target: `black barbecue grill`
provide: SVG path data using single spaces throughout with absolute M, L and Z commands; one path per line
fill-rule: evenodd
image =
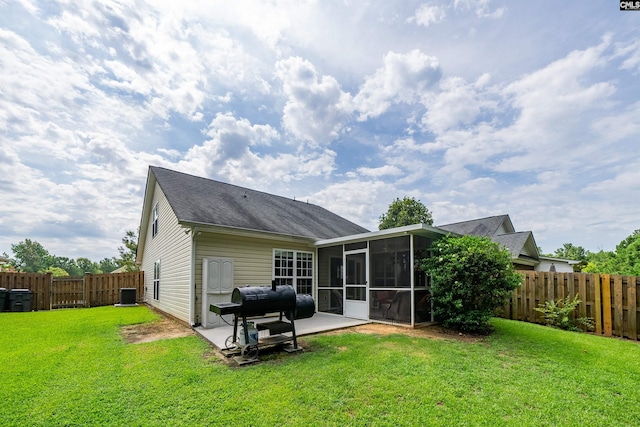
M 229 303 L 210 304 L 210 311 L 214 312 L 219 315 L 234 315 L 233 335 L 227 338 L 225 345 L 227 351 L 233 352 L 239 348 L 243 359 L 256 360 L 259 347 L 266 345 L 274 345 L 293 340 L 293 351 L 299 350 L 295 328 L 295 320 L 313 317 L 315 310 L 315 303 L 310 295 L 297 294 L 291 285 L 275 285 L 275 282 L 271 287 L 265 286 L 251 287 L 253 286 L 239 287 L 234 289 Z M 269 331 L 269 337 L 258 339 L 257 343 L 250 340 L 247 317 L 261 317 L 267 314 L 279 312 L 279 320 L 259 323 L 255 326 L 259 331 L 264 330 Z M 242 318 L 242 331 L 245 343 L 241 344 L 238 335 L 238 320 Z M 291 337 L 282 335 L 291 331 Z

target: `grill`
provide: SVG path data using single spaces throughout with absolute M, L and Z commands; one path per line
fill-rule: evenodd
M 276 286 L 274 282 L 271 287 L 265 286 L 251 287 L 253 286 L 239 287 L 234 289 L 229 303 L 210 304 L 210 311 L 214 312 L 219 315 L 234 315 L 234 324 L 233 334 L 226 339 L 224 352 L 229 356 L 235 354 L 239 351 L 244 362 L 257 360 L 258 349 L 263 346 L 280 344 L 289 341 L 293 341 L 293 348 L 289 349 L 285 348 L 285 351 L 299 351 L 295 327 L 295 320 L 313 317 L 315 313 L 315 304 L 313 299 L 310 295 L 296 294 L 295 289 L 289 285 Z M 255 326 L 258 331 L 265 330 L 269 332 L 269 337 L 250 340 L 248 317 L 260 317 L 270 313 L 279 313 L 279 320 L 259 323 Z M 238 326 L 240 319 L 244 341 L 238 338 Z M 291 336 L 281 335 L 291 331 Z

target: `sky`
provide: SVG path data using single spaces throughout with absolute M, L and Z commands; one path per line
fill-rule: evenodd
M 148 166 L 159 166 L 320 205 L 373 231 L 394 198 L 415 197 L 428 207 L 437 225 L 508 213 L 517 231 L 532 231 L 537 244 L 547 254 L 569 242 L 591 251 L 610 250 L 640 226 L 640 11 L 621 11 L 616 0 L 516 1 L 503 0 L 393 1 L 338 0 L 198 1 L 0 0 L 0 254 L 26 238 L 38 241 L 53 255 L 94 259 L 116 256 L 125 232 L 139 227 Z

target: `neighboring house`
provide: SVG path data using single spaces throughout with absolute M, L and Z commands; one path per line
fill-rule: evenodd
M 559 258 L 544 256 L 540 256 L 540 264 L 536 268 L 537 271 L 544 271 L 567 272 L 574 272 L 574 265 L 580 264 L 580 261 L 563 259 Z
M 539 263 L 539 253 L 532 232 L 528 231 L 524 232 L 516 232 L 514 227 L 508 215 L 499 215 L 467 221 L 443 225 L 437 227 L 460 235 L 467 235 L 488 237 L 508 249 L 512 256 L 514 267 L 519 270 L 534 270 Z
M 270 286 L 272 282 L 293 285 L 297 292 L 313 295 L 318 311 L 342 316 L 415 326 L 433 320 L 429 296 L 429 278 L 420 268 L 421 261 L 429 255 L 432 241 L 451 233 L 488 236 L 509 248 L 518 268 L 532 269 L 541 262 L 531 232 L 516 233 L 507 215 L 436 227 L 419 224 L 372 232 L 319 206 L 158 167 L 149 167 L 140 227 L 136 262 L 145 274 L 145 301 L 150 305 L 190 324 L 211 328 L 229 322 L 209 310 L 209 304 L 230 301 L 232 289 L 242 286 Z
M 519 270 L 551 271 L 551 265 L 558 272 L 573 272 L 573 265 L 579 263 L 577 261 L 540 256 L 532 231 L 516 232 L 514 227 L 508 215 L 499 215 L 451 224 L 441 225 L 437 227 L 460 235 L 486 236 L 509 250 L 512 256 L 514 267 Z

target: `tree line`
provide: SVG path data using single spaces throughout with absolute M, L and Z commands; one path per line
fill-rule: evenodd
M 565 243 L 562 247 L 557 249 L 549 256 L 580 261 L 574 267 L 574 271 L 589 273 L 602 273 L 624 275 L 640 276 L 640 229 L 637 229 L 630 235 L 621 241 L 616 247 L 614 251 L 605 251 L 591 252 L 580 246 L 573 245 L 572 243 Z
M 3 270 L 32 273 L 52 273 L 54 277 L 71 276 L 78 276 L 88 273 L 95 274 L 110 273 L 122 267 L 126 271 L 137 271 L 138 267 L 135 263 L 135 259 L 137 247 L 137 234 L 133 231 L 127 231 L 122 239 L 123 246 L 118 247 L 119 257 L 106 257 L 98 262 L 82 257 L 75 259 L 55 255 L 46 250 L 42 244 L 34 240 L 26 239 L 16 244 L 11 245 L 13 256 L 3 253 L 3 257 L 9 261 Z

